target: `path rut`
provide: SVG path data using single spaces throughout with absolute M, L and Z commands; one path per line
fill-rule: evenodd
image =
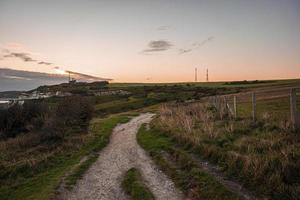
M 136 135 L 139 127 L 144 123 L 149 123 L 153 116 L 153 114 L 147 113 L 134 118 L 128 123 L 119 125 L 114 129 L 109 144 L 102 150 L 98 159 L 89 169 L 84 176 L 74 187 L 71 191 L 67 191 L 61 195 L 60 199 L 77 200 L 110 200 L 115 199 L 122 200 L 128 198 L 121 188 L 122 179 L 127 170 L 133 167 L 138 168 L 146 182 L 146 184 L 154 195 L 156 199 L 167 200 L 176 200 L 183 199 L 182 193 L 176 189 L 172 181 L 156 167 L 154 163 L 142 148 L 137 144 Z

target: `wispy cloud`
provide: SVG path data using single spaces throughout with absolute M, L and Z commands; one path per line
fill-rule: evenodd
M 43 65 L 52 65 L 52 63 L 48 62 L 41 61 L 39 62 L 38 63 L 38 64 Z
M 37 62 L 35 59 L 31 58 L 31 56 L 27 53 L 20 53 L 12 52 L 6 55 L 3 56 L 6 57 L 12 57 L 19 58 L 25 62 Z
M 2 49 L 2 55 L 3 53 L 2 59 L 9 58 L 18 58 L 24 61 L 25 62 L 35 62 L 40 65 L 51 65 L 54 64 L 49 62 L 43 61 L 39 61 L 35 59 L 33 59 L 32 55 L 30 53 L 24 52 L 19 52 L 11 51 L 8 49 Z
M 168 41 L 164 40 L 156 40 L 154 41 L 150 41 L 148 44 L 148 48 L 143 50 L 142 52 L 146 53 L 151 52 L 156 52 L 165 51 L 169 49 L 174 45 L 172 44 Z
M 192 51 L 205 45 L 208 43 L 213 41 L 214 40 L 214 36 L 211 36 L 209 37 L 204 40 L 200 42 L 197 42 L 193 43 L 191 48 L 183 49 L 178 49 L 178 54 L 184 54 L 192 52 Z
M 192 49 L 178 49 L 178 53 L 181 54 L 183 54 L 188 53 L 192 51 Z
M 163 25 L 165 26 L 160 26 L 156 29 L 159 31 L 165 31 L 171 29 L 171 26 Z
M 200 42 L 195 42 L 193 45 L 193 46 L 198 47 L 204 46 L 206 44 L 214 40 L 214 36 L 211 36 L 206 39 Z
M 65 78 L 66 77 L 68 73 L 70 73 L 72 77 L 78 80 L 83 81 L 101 81 L 106 80 L 108 81 L 113 79 L 111 79 L 98 77 L 72 71 L 67 71 L 62 69 L 62 67 L 57 66 L 52 68 L 58 73 L 53 74 L 49 74 L 34 72 L 24 71 L 9 69 L 1 69 L 0 67 L 0 77 L 2 76 L 3 78 L 10 79 L 21 79 L 25 80 L 42 79 L 50 79 L 53 77 Z M 0 44 L 0 59 L 15 58 L 20 59 L 25 62 L 33 62 L 39 65 L 55 66 L 56 64 L 46 61 L 38 59 L 34 59 L 33 53 L 23 49 L 25 49 L 26 48 L 22 45 L 17 43 L 14 43 L 4 46 Z

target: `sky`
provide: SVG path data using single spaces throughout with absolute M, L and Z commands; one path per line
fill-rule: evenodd
M 108 1 L 92 0 L 0 0 L 0 68 L 8 68 L 20 70 L 50 73 L 60 73 L 64 70 L 68 70 L 99 77 L 111 78 L 116 82 L 179 82 L 194 81 L 194 73 L 196 66 L 198 70 L 198 81 L 205 81 L 206 68 L 209 70 L 209 81 L 249 80 L 264 79 L 277 79 L 300 78 L 300 1 L 296 0 L 205 0 L 135 0 L 112 0 Z

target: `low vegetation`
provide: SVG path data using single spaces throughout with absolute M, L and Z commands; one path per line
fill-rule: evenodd
M 56 94 L 57 92 L 67 96 L 54 96 L 45 99 L 27 100 L 22 104 L 9 105 L 9 108 L 1 107 L 0 114 L 0 199 L 51 199 L 63 176 L 67 187 L 71 188 L 97 158 L 99 152 L 109 141 L 110 133 L 116 124 L 128 121 L 134 110 L 157 105 L 166 102 L 173 102 L 162 107 L 159 119 L 151 126 L 151 130 L 141 129 L 138 138 L 143 147 L 150 152 L 154 159 L 174 180 L 189 196 L 194 198 L 217 199 L 223 197 L 227 199 L 236 199 L 234 195 L 221 185 L 212 177 L 204 173 L 195 163 L 191 162 L 186 151 L 189 146 L 188 151 L 220 165 L 228 175 L 236 177 L 248 187 L 263 197 L 292 199 L 298 194 L 297 189 L 299 185 L 299 150 L 299 136 L 290 132 L 289 122 L 282 120 L 274 124 L 273 113 L 263 113 L 258 111 L 262 116 L 257 123 L 251 122 L 247 116 L 251 107 L 249 102 L 239 104 L 239 111 L 240 119 L 234 120 L 225 112 L 221 114 L 213 107 L 204 105 L 187 103 L 202 99 L 208 96 L 234 93 L 252 87 L 298 84 L 300 80 L 288 80 L 284 81 L 271 81 L 244 83 L 191 83 L 169 84 L 121 84 L 91 83 L 62 84 L 54 86 L 43 86 L 36 89 L 38 92 Z M 273 106 L 273 101 L 265 101 L 265 106 L 280 114 L 283 108 L 279 105 Z M 0 94 L 4 98 L 19 96 L 22 92 L 6 92 Z M 117 94 L 111 91 L 124 91 Z M 106 95 L 98 96 L 102 91 Z M 284 110 L 288 110 L 288 106 L 284 106 Z M 27 91 L 28 95 L 34 91 Z M 127 111 L 131 113 L 120 114 Z
M 63 139 L 64 135 L 71 129 L 79 131 L 85 131 L 93 113 L 93 105 L 88 98 L 77 96 L 63 98 L 53 104 L 49 104 L 42 100 L 33 100 L 27 101 L 22 105 L 17 103 L 6 109 L 1 110 L 0 115 L 0 138 L 5 139 L 16 137 L 17 135 L 29 133 L 36 133 L 35 135 L 45 141 Z
M 112 113 L 126 112 L 131 110 L 138 109 L 157 104 L 170 101 L 184 102 L 185 101 L 199 99 L 203 97 L 211 95 L 220 94 L 230 93 L 238 91 L 238 88 L 228 89 L 210 88 L 200 87 L 189 84 L 181 85 L 174 84 L 172 85 L 163 85 L 161 86 L 155 85 L 123 87 L 111 87 L 117 89 L 122 89 L 130 93 L 128 95 L 104 97 L 96 97 L 96 102 L 101 102 L 96 104 L 95 111 L 99 116 L 105 116 Z
M 122 182 L 122 186 L 124 190 L 132 200 L 154 200 L 154 197 L 150 190 L 147 188 L 143 181 L 143 179 L 139 171 L 135 168 L 131 168 L 131 169 L 127 171 Z
M 150 155 L 159 167 L 175 182 L 176 186 L 180 188 L 186 195 L 190 199 L 239 199 L 239 197 L 234 194 L 227 189 L 222 185 L 212 176 L 206 173 L 194 162 L 191 159 L 185 151 L 186 150 L 178 145 L 175 140 L 174 140 L 159 129 L 156 128 L 157 118 L 151 125 L 149 129 L 144 126 L 141 127 L 137 135 L 138 142 Z
M 261 198 L 282 199 L 297 199 L 300 195 L 298 190 L 299 186 L 300 156 L 300 141 L 299 134 L 293 132 L 287 119 L 281 118 L 281 122 L 269 113 L 265 113 L 258 121 L 254 122 L 249 118 L 244 118 L 234 119 L 227 110 L 225 104 L 218 109 L 211 104 L 203 103 L 196 103 L 192 104 L 184 104 L 180 105 L 176 104 L 163 105 L 160 110 L 160 115 L 159 119 L 155 125 L 156 129 L 176 140 L 178 144 L 188 147 L 196 155 L 222 167 L 223 171 L 229 176 L 237 179 L 254 192 Z M 275 104 L 273 109 L 281 109 L 280 105 Z
M 71 186 L 76 183 L 76 180 L 81 177 L 84 172 L 95 159 L 97 154 L 109 141 L 109 136 L 116 124 L 128 121 L 129 119 L 127 114 L 123 115 L 116 115 L 106 118 L 94 118 L 90 123 L 85 112 L 79 112 L 81 109 L 86 110 L 88 104 L 78 107 L 78 104 L 83 101 L 77 99 L 70 102 L 68 98 L 54 106 L 67 111 L 59 110 L 54 113 L 60 113 L 59 120 L 63 124 L 64 132 L 42 132 L 47 129 L 42 128 L 37 132 L 31 132 L 21 133 L 12 138 L 3 139 L 0 143 L 0 177 L 0 199 L 49 199 L 53 196 L 57 186 L 58 186 L 62 177 L 75 166 L 79 163 L 82 158 L 87 157 L 87 160 L 77 167 L 74 170 L 66 179 L 67 185 Z M 76 111 L 69 115 L 69 106 L 73 106 Z M 54 126 L 51 131 L 58 130 Z

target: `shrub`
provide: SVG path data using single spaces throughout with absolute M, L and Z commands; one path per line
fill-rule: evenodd
M 57 106 L 55 111 L 51 118 L 45 121 L 45 125 L 42 132 L 45 140 L 56 140 L 63 139 L 65 135 L 69 129 L 74 129 L 72 130 L 78 129 L 79 131 L 83 130 L 85 131 L 92 116 L 94 110 L 92 102 L 88 98 L 84 97 L 76 96 L 67 97 L 63 98 L 61 102 Z
M 48 112 L 48 108 L 43 101 L 33 100 L 29 100 L 31 101 L 26 101 L 23 105 L 17 104 L 17 103 L 6 109 L 0 112 L 0 135 L 5 138 L 14 137 L 21 133 L 25 133 L 30 131 L 39 129 L 43 126 L 43 122 Z

